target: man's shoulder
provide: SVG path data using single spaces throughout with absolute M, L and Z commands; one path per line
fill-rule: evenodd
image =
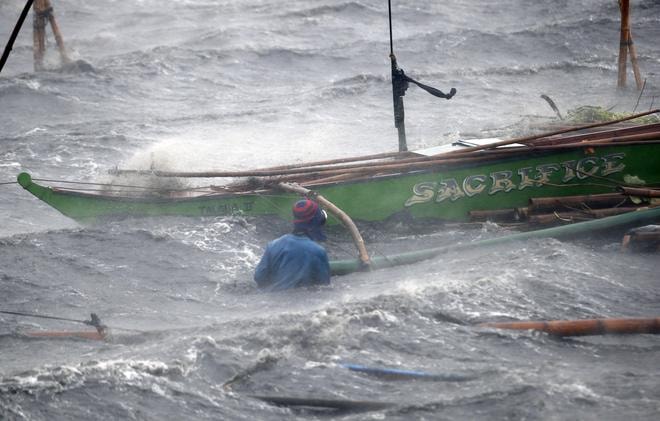
M 269 242 L 268 245 L 273 245 L 279 243 L 285 242 L 287 241 L 291 241 L 291 238 L 292 234 L 285 234 Z
M 302 247 L 319 252 L 326 253 L 325 248 L 321 245 L 308 237 L 304 235 L 297 235 L 292 233 L 288 233 L 272 241 L 270 244 L 274 246 L 281 246 L 285 244 L 289 244 L 293 243 L 300 247 Z

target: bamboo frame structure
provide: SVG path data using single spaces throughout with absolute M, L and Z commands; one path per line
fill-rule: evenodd
M 71 61 L 67 55 L 62 35 L 59 27 L 53 13 L 53 9 L 50 0 L 35 0 L 33 4 L 34 17 L 33 30 L 33 45 L 34 67 L 35 72 L 44 70 L 44 59 L 46 48 L 46 25 L 50 23 L 60 55 L 61 60 L 64 65 Z

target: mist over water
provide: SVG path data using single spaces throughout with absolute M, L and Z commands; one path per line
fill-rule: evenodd
M 473 326 L 485 321 L 609 317 L 656 317 L 660 315 L 658 255 L 620 254 L 617 237 L 531 240 L 487 250 L 458 251 L 415 265 L 333 278 L 331 287 L 266 294 L 256 291 L 251 274 L 267 242 L 290 229 L 286 221 L 232 217 L 127 219 L 87 226 L 71 221 L 15 185 L 0 185 L 0 309 L 86 319 L 95 311 L 107 325 L 145 331 L 141 333 L 115 329 L 109 342 L 25 338 L 23 331 L 84 328 L 59 321 L 0 316 L 0 418 L 39 420 L 80 419 L 324 419 L 327 415 L 272 406 L 249 396 L 270 395 L 395 402 L 393 409 L 337 415 L 343 419 L 508 419 L 655 420 L 660 412 L 658 396 L 660 341 L 649 335 L 558 340 L 539 333 L 491 330 Z M 181 170 L 237 170 L 392 151 L 398 147 L 392 112 L 386 1 L 149 0 L 92 2 L 80 0 L 51 0 L 71 58 L 89 62 L 91 68 L 33 73 L 31 17 L 27 20 L 0 79 L 0 182 L 12 182 L 21 170 L 45 179 L 111 182 L 110 168 Z M 412 86 L 405 97 L 409 149 L 438 145 L 524 122 L 530 116 L 549 118 L 555 115 L 539 95 L 548 94 L 563 112 L 581 105 L 599 105 L 619 111 L 643 111 L 660 105 L 660 3 L 654 0 L 632 2 L 632 31 L 646 88 L 640 99 L 629 74 L 628 90 L 616 92 L 619 15 L 616 1 L 393 1 L 394 49 L 400 66 L 413 78 L 447 92 L 453 86 L 459 91 L 451 101 L 439 100 Z M 370 253 L 380 255 L 506 235 L 508 228 L 489 224 L 477 227 L 376 225 L 361 225 Z M 445 380 L 389 380 L 347 370 L 346 363 L 424 371 L 445 376 Z M 0 2 L 0 38 L 6 42 L 24 3 L 12 0 Z M 349 235 L 333 228 L 327 248 L 332 258 L 349 258 L 355 254 Z M 54 42 L 50 37 L 48 63 L 57 65 Z

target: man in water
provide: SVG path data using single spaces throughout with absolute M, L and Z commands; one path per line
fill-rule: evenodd
M 326 237 L 323 228 L 327 218 L 325 211 L 321 209 L 317 203 L 309 199 L 304 199 L 295 203 L 293 207 L 293 232 L 282 236 L 268 244 L 265 252 L 255 270 L 254 279 L 259 288 L 272 291 L 312 285 L 326 285 L 330 283 L 330 268 L 327 254 L 324 248 L 316 242 L 325 241 Z

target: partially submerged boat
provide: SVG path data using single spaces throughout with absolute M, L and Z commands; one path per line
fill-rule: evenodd
M 18 183 L 29 192 L 67 216 L 81 222 L 92 222 L 100 219 L 167 215 L 206 216 L 242 215 L 247 216 L 276 215 L 288 220 L 291 204 L 298 195 L 282 190 L 282 183 L 295 183 L 322 195 L 357 221 L 384 221 L 391 218 L 431 219 L 460 222 L 512 212 L 519 218 L 525 218 L 531 200 L 541 198 L 590 197 L 594 195 L 613 194 L 622 211 L 630 206 L 625 201 L 630 195 L 621 192 L 627 187 L 651 189 L 660 187 L 660 123 L 603 130 L 605 123 L 586 126 L 591 132 L 579 134 L 576 128 L 547 134 L 506 141 L 495 139 L 467 140 L 415 152 L 399 152 L 248 171 L 181 172 L 116 170 L 115 173 L 159 177 L 211 178 L 226 177 L 234 181 L 227 184 L 202 187 L 166 189 L 124 184 L 105 184 L 65 181 L 42 184 L 27 173 L 18 175 Z M 655 110 L 640 115 L 659 112 Z

